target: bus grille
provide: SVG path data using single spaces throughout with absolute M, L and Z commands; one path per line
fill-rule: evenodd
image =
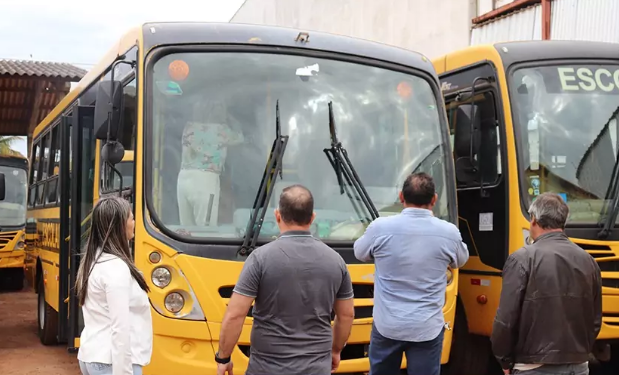
M 17 234 L 19 232 L 13 231 L 15 232 L 8 232 L 0 233 L 0 251 L 4 250 L 7 244 L 13 240 Z
M 367 358 L 368 356 L 368 349 L 369 343 L 367 344 L 347 344 L 342 351 L 340 358 L 342 360 L 347 360 Z M 239 349 L 242 351 L 245 356 L 250 357 L 250 345 L 238 345 Z
M 374 294 L 374 284 L 369 284 L 353 283 L 354 298 L 362 298 L 369 299 L 373 298 Z M 373 306 L 355 306 L 355 319 L 371 318 L 373 315 Z M 227 299 L 231 297 L 234 286 L 225 286 L 219 288 L 219 293 L 221 297 Z M 248 318 L 253 316 L 253 304 L 247 314 Z M 332 321 L 335 316 L 332 312 L 331 317 Z
M 619 273 L 619 256 L 613 252 L 613 251 L 609 246 L 605 245 L 577 244 L 590 254 L 598 263 L 599 268 L 603 272 L 615 272 Z M 610 288 L 615 288 L 619 289 L 619 278 L 609 278 L 607 277 L 602 279 L 602 286 Z

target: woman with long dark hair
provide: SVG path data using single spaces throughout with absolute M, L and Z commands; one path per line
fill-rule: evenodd
M 76 282 L 78 300 L 82 308 L 85 327 L 81 333 L 78 360 L 83 375 L 141 375 L 143 366 L 147 365 L 150 361 L 152 350 L 152 323 L 148 296 L 149 288 L 144 278 L 135 265 L 132 259 L 129 242 L 133 238 L 135 223 L 129 202 L 119 197 L 110 197 L 99 200 L 92 210 L 91 226 L 86 248 L 82 255 Z

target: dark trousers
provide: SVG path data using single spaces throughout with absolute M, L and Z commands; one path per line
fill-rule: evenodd
M 422 342 L 410 342 L 393 340 L 385 337 L 380 334 L 373 324 L 369 349 L 370 371 L 370 375 L 396 375 L 400 373 L 400 369 L 403 354 L 406 354 L 407 364 L 407 375 L 440 375 L 440 359 L 441 359 L 444 330 L 433 340 Z

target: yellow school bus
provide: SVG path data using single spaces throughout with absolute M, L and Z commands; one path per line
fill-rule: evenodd
M 619 196 L 618 120 L 619 108 L 619 49 L 611 43 L 564 41 L 523 41 L 474 46 L 447 54 L 432 61 L 440 80 L 446 106 L 453 146 L 457 186 L 459 227 L 470 251 L 470 259 L 460 272 L 459 294 L 454 345 L 472 348 L 464 373 L 483 373 L 491 361 L 489 340 L 501 290 L 501 272 L 507 256 L 529 241 L 528 207 L 538 195 L 545 192 L 559 193 L 571 208 L 565 233 L 597 260 L 603 276 L 603 320 L 594 355 L 602 361 L 619 359 L 619 307 L 619 231 L 616 227 Z
M 440 200 L 433 214 L 456 224 L 456 194 L 447 122 L 438 79 L 429 60 L 417 53 L 367 41 L 315 32 L 253 25 L 196 23 L 148 23 L 127 33 L 102 60 L 34 130 L 28 221 L 33 233 L 28 278 L 39 294 L 39 333 L 43 344 L 65 343 L 76 351 L 82 326 L 80 310 L 73 295 L 77 262 L 89 225 L 89 211 L 100 196 L 119 193 L 132 201 L 137 225 L 132 243 L 136 263 L 150 285 L 154 335 L 152 363 L 143 369 L 146 375 L 216 373 L 215 358 L 224 310 L 246 258 L 256 248 L 279 235 L 273 213 L 282 188 L 299 182 L 313 191 L 317 216 L 312 233 L 334 248 L 348 264 L 355 292 L 355 322 L 338 373 L 361 373 L 369 371 L 367 354 L 372 322 L 374 264 L 362 264 L 354 258 L 353 243 L 375 217 L 399 213 L 397 194 L 407 174 L 422 170 L 434 176 Z M 444 342 L 443 363 L 448 361 L 456 305 L 457 271 L 446 270 L 447 291 L 444 310 L 448 328 Z M 248 363 L 252 319 L 250 310 L 232 358 L 240 374 Z
M 28 161 L 25 157 L 18 155 L 0 155 L 0 289 L 17 291 L 22 289 L 24 276 L 26 209 Z

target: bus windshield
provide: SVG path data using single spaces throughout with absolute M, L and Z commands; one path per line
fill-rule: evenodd
M 262 238 L 271 238 L 279 233 L 273 214 L 283 187 L 301 183 L 313 192 L 316 217 L 312 230 L 315 235 L 328 240 L 354 240 L 362 234 L 365 226 L 346 193 L 342 194 L 337 176 L 325 152 L 331 145 L 329 126 L 329 102 L 331 102 L 338 138 L 381 217 L 401 212 L 398 193 L 406 176 L 416 170 L 428 172 L 434 177 L 439 197 L 434 215 L 449 219 L 444 160 L 447 156 L 436 97 L 428 81 L 418 76 L 377 67 L 322 58 L 262 53 L 211 53 L 193 52 L 171 54 L 155 62 L 148 74 L 152 81 L 150 126 L 149 171 L 151 203 L 160 224 L 177 233 L 194 237 L 243 238 L 276 133 L 276 104 L 279 108 L 281 134 L 289 137 L 283 159 L 282 173 L 271 179 L 274 189 L 260 233 Z
M 27 200 L 27 173 L 24 169 L 0 165 L 0 173 L 4 174 L 5 178 L 5 199 L 0 201 L 0 227 L 14 227 L 23 226 L 26 220 Z
M 619 65 L 587 64 L 563 64 L 521 68 L 515 70 L 511 77 L 511 95 L 514 122 L 519 139 L 518 146 L 521 165 L 519 169 L 524 171 L 521 181 L 527 207 L 540 193 L 551 192 L 560 194 L 570 207 L 569 224 L 598 224 L 606 206 L 612 199 L 612 195 L 607 194 L 618 151 L 618 136 L 617 115 L 619 111 Z

